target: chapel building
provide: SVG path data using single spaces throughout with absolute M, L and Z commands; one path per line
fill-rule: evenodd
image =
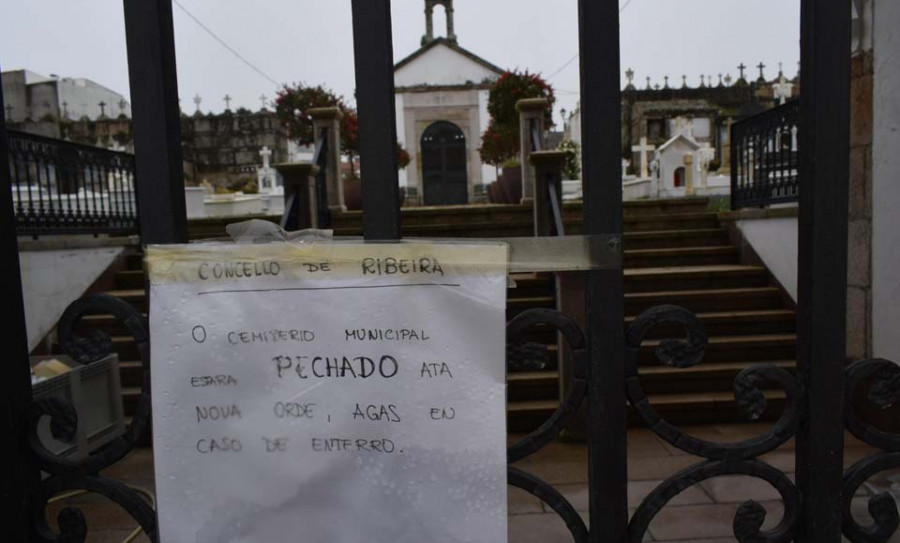
M 394 65 L 398 140 L 410 153 L 411 163 L 401 174 L 401 185 L 406 185 L 407 205 L 456 205 L 487 201 L 485 186 L 496 180 L 496 168 L 482 164 L 479 152 L 482 136 L 489 124 L 488 103 L 490 86 L 506 71 L 459 46 L 455 31 L 453 0 L 425 0 L 426 29 L 421 48 Z M 446 12 L 446 37 L 435 37 L 433 24 L 434 12 L 439 5 Z

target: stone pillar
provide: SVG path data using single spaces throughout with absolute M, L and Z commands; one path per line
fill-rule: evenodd
M 317 205 L 315 176 L 319 170 L 318 166 L 310 162 L 301 162 L 297 163 L 279 164 L 274 166 L 284 179 L 285 212 L 287 221 L 283 220 L 282 224 L 286 230 L 300 230 L 318 227 Z M 296 208 L 291 208 L 291 197 L 296 197 Z
M 555 182 L 555 191 L 560 213 L 562 220 L 562 172 L 567 156 L 566 151 L 542 151 L 532 152 L 529 156 L 529 161 L 535 171 L 535 190 L 533 211 L 534 229 L 534 237 L 548 236 L 552 233 L 554 219 L 551 206 L 549 187 L 551 180 Z
M 455 32 L 454 15 L 454 11 L 452 3 L 452 0 L 445 3 L 446 21 L 447 35 L 447 39 L 455 44 L 457 42 L 457 38 Z
M 545 112 L 551 106 L 547 98 L 522 99 L 516 103 L 516 108 L 519 113 L 520 123 L 520 159 L 522 171 L 522 198 L 521 203 L 525 204 L 534 202 L 535 188 L 535 169 L 529 160 L 529 154 L 542 149 L 535 149 L 532 141 L 531 128 L 532 120 L 536 123 L 542 147 L 543 141 Z
M 693 154 L 685 154 L 684 158 L 685 172 L 685 195 L 690 196 L 694 195 L 694 158 Z
M 327 149 L 326 162 L 324 167 L 326 179 L 327 195 L 327 204 L 330 211 L 335 212 L 342 212 L 347 210 L 344 200 L 343 181 L 341 173 L 341 124 L 342 114 L 339 108 L 335 107 L 319 108 L 310 109 L 309 113 L 312 118 L 314 131 L 317 140 L 323 129 L 327 131 Z
M 721 146 L 721 162 L 719 172 L 721 175 L 730 174 L 732 166 L 731 161 L 731 128 L 734 122 L 733 118 L 729 117 L 726 122 L 725 129 L 725 138 Z
M 426 3 L 425 13 L 426 15 L 426 34 L 422 40 L 422 45 L 426 45 L 434 40 L 433 19 L 433 14 L 434 8 L 432 3 Z

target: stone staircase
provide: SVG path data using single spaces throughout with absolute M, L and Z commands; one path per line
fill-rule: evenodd
M 677 304 L 698 314 L 710 337 L 705 363 L 685 370 L 660 366 L 652 353 L 661 337 L 680 337 L 684 332 L 673 327 L 656 329 L 640 350 L 641 381 L 655 408 L 672 422 L 683 424 L 738 421 L 744 419 L 737 413 L 732 390 L 738 372 L 757 363 L 770 363 L 789 369 L 794 366 L 796 344 L 794 311 L 786 306 L 781 289 L 772 285 L 765 267 L 742 265 L 715 213 L 708 212 L 706 198 L 630 202 L 625 205 L 625 323 L 627 327 L 642 311 L 659 304 Z M 523 206 L 484 206 L 404 209 L 403 237 L 501 237 L 526 236 L 531 234 L 531 209 Z M 547 345 L 550 363 L 541 371 L 509 372 L 508 405 L 510 432 L 520 432 L 536 428 L 557 407 L 560 395 L 559 376 L 556 365 L 556 337 L 552 331 L 535 329 L 526 340 Z M 131 412 L 137 400 L 141 375 L 135 345 L 126 337 L 109 316 L 89 316 L 84 323 L 110 332 L 122 363 L 122 383 L 126 413 Z M 507 319 L 531 307 L 555 308 L 554 280 L 551 274 L 517 274 L 508 295 Z M 115 290 L 109 292 L 146 311 L 140 254 L 128 258 L 128 269 L 117 273 Z M 334 217 L 335 235 L 361 235 L 361 213 L 349 212 Z M 565 205 L 566 233 L 580 232 L 581 205 Z M 768 417 L 779 415 L 783 395 L 770 391 Z M 222 235 L 207 224 L 203 235 Z

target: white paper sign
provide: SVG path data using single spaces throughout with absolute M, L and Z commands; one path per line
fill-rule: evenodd
M 150 248 L 153 432 L 159 526 L 162 543 L 289 542 L 341 543 L 450 542 L 506 542 L 505 356 L 506 246 L 501 244 L 367 244 L 357 243 L 162 246 Z

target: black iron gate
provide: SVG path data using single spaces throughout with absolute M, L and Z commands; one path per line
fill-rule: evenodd
M 770 365 L 743 371 L 734 382 L 738 405 L 753 419 L 765 408 L 764 386 L 781 388 L 788 401 L 779 421 L 766 433 L 741 443 L 713 443 L 689 436 L 660 417 L 641 388 L 635 351 L 652 327 L 674 323 L 686 329 L 685 337 L 663 341 L 655 354 L 662 363 L 683 367 L 701 362 L 708 339 L 695 315 L 670 305 L 645 311 L 626 331 L 623 326 L 623 278 L 621 270 L 600 270 L 587 273 L 587 325 L 584 332 L 558 311 L 540 310 L 524 313 L 508 324 L 509 341 L 514 343 L 526 327 L 540 322 L 559 329 L 572 348 L 575 364 L 572 386 L 556 413 L 536 431 L 508 449 L 509 462 L 523 458 L 550 442 L 582 403 L 588 407 L 590 530 L 568 501 L 543 480 L 511 467 L 508 482 L 542 499 L 564 519 L 576 542 L 641 542 L 652 519 L 676 494 L 706 479 L 731 473 L 765 480 L 781 494 L 785 514 L 775 529 L 760 531 L 767 511 L 752 500 L 741 505 L 734 519 L 734 535 L 741 542 L 839 543 L 842 533 L 855 542 L 885 542 L 896 529 L 900 518 L 890 495 L 874 496 L 869 502 L 875 525 L 858 526 L 848 510 L 856 489 L 873 474 L 900 466 L 900 437 L 867 424 L 854 409 L 864 391 L 876 405 L 892 405 L 900 396 L 900 368 L 886 361 L 862 361 L 844 369 L 849 112 L 850 0 L 802 0 L 802 68 L 804 88 L 801 109 L 800 271 L 798 377 Z M 139 342 L 145 370 L 141 407 L 127 435 L 84 462 L 69 463 L 47 456 L 31 435 L 39 417 L 51 416 L 55 435 L 65 438 L 76 424 L 69 405 L 31 402 L 12 201 L 9 189 L 2 191 L 0 246 L 8 264 L 3 289 L 12 317 L 3 328 L 4 344 L 13 351 L 0 370 L 3 406 L 0 433 L 8 436 L 0 504 L 10 515 L 4 528 L 10 541 L 82 541 L 87 529 L 79 512 L 67 508 L 60 516 L 61 536 L 51 532 L 44 519 L 47 496 L 66 489 L 81 488 L 115 499 L 155 538 L 155 518 L 146 504 L 123 485 L 99 476 L 99 470 L 124 456 L 141 432 L 149 416 L 149 346 L 142 317 L 117 301 L 101 297 L 78 302 L 68 311 L 59 329 L 72 349 L 103 349 L 103 345 L 77 340 L 70 334 L 79 316 L 99 307 L 116 315 Z M 136 162 L 143 243 L 177 243 L 186 241 L 171 0 L 125 0 L 125 9 L 137 155 Z M 584 233 L 622 235 L 620 118 L 618 6 L 614 0 L 579 0 L 584 162 Z M 352 0 L 361 151 L 368 181 L 363 185 L 364 229 L 367 240 L 400 239 L 390 7 L 390 0 Z M 648 496 L 629 520 L 627 503 L 626 400 L 660 438 L 702 460 L 669 478 Z M 797 438 L 796 483 L 759 458 L 792 438 Z M 865 442 L 883 451 L 843 471 L 844 427 Z M 9 185 L 5 127 L 0 123 L 0 181 Z M 40 481 L 40 469 L 52 476 Z

